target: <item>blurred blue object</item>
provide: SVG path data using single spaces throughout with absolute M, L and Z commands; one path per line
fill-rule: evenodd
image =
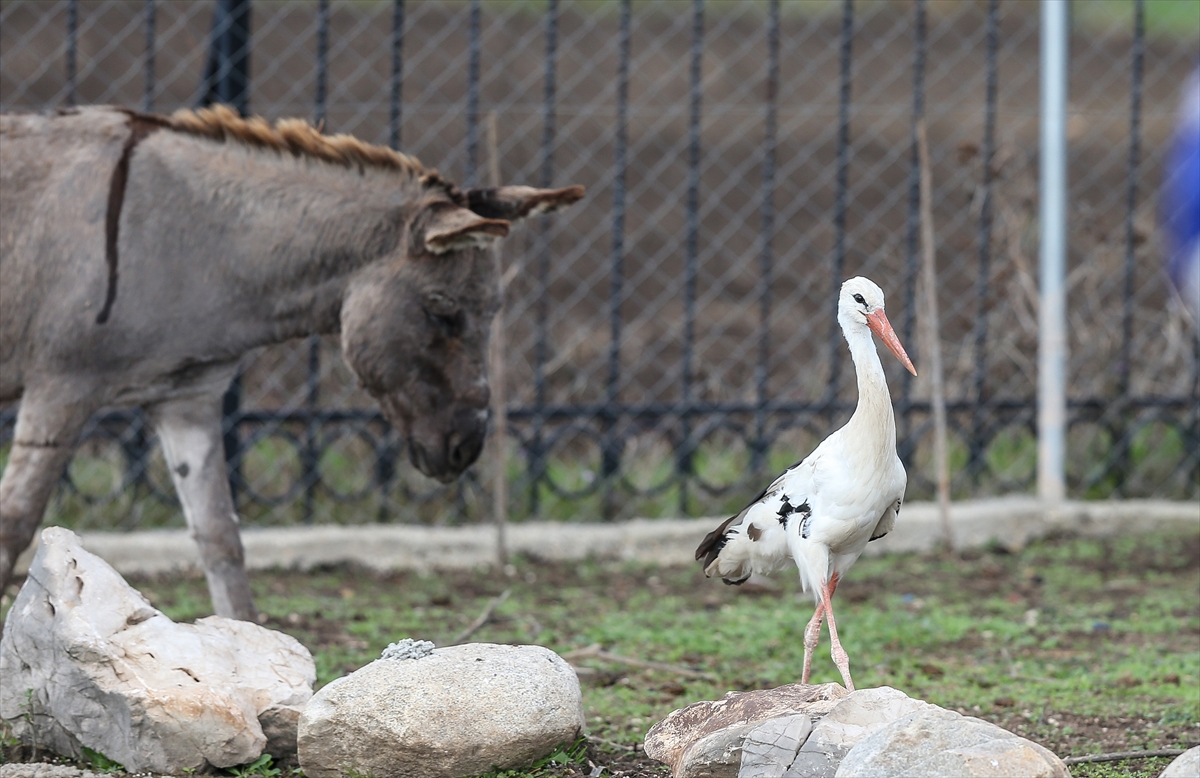
M 1164 173 L 1161 207 L 1161 216 L 1166 239 L 1168 272 L 1190 312 L 1195 325 L 1200 329 L 1200 69 L 1196 69 L 1183 87 L 1177 128 Z

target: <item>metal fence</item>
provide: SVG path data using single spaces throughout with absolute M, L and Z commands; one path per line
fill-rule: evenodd
M 459 485 L 441 488 L 409 469 L 393 436 L 326 338 L 270 348 L 248 359 L 226 405 L 229 451 L 241 512 L 252 523 L 470 520 L 487 512 L 494 468 L 509 476 L 512 513 L 576 520 L 717 512 L 735 507 L 847 418 L 854 405 L 853 370 L 834 318 L 836 289 L 846 276 L 868 274 L 886 290 L 891 318 L 918 366 L 923 350 L 918 324 L 916 120 L 928 122 L 954 494 L 959 497 L 1032 491 L 1036 469 L 1038 8 L 1020 0 L 778 2 L 774 0 L 472 0 L 291 2 L 4 1 L 0 6 L 0 109 L 45 111 L 74 103 L 120 103 L 163 112 L 218 99 L 268 117 L 301 116 L 405 151 L 465 183 L 481 180 L 494 161 L 506 183 L 588 186 L 584 204 L 515 232 L 501 251 L 508 281 L 503 318 L 509 442 L 502 452 L 493 444 Z M 1073 5 L 1069 104 L 1069 495 L 1076 497 L 1200 497 L 1200 346 L 1161 269 L 1154 201 L 1180 86 L 1196 62 L 1200 9 L 1137 1 Z M 114 410 L 97 416 L 53 506 L 59 521 L 82 526 L 154 526 L 181 522 L 151 430 L 137 411 Z M 888 362 L 911 500 L 932 495 L 930 386 Z M 0 434 L 6 449 L 14 413 L 8 410 Z

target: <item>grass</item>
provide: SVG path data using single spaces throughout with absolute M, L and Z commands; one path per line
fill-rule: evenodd
M 862 559 L 837 592 L 839 627 L 859 687 L 891 685 L 919 698 L 985 719 L 1047 746 L 1060 756 L 1197 745 L 1200 737 L 1200 537 L 1152 535 L 1117 539 L 1058 538 L 1032 544 L 1020 553 L 974 552 L 959 558 L 905 555 Z M 715 680 L 700 680 L 588 659 L 581 671 L 590 742 L 587 758 L 616 775 L 661 775 L 653 763 L 629 749 L 667 712 L 699 699 L 714 699 L 731 689 L 766 688 L 797 681 L 802 655 L 802 630 L 812 607 L 791 574 L 778 574 L 779 590 L 755 593 L 705 580 L 698 569 L 657 568 L 613 562 L 548 564 L 522 558 L 504 572 L 489 570 L 379 575 L 344 569 L 254 575 L 253 583 L 267 626 L 291 633 L 315 653 L 319 687 L 375 659 L 387 644 L 406 636 L 443 643 L 465 626 L 503 589 L 512 589 L 493 621 L 474 635 L 476 641 L 538 644 L 563 653 L 597 643 L 613 653 L 706 670 Z M 177 620 L 193 619 L 211 612 L 202 579 L 135 581 L 155 605 Z M 1169 759 L 1073 766 L 1075 777 L 1157 776 Z M 568 760 L 503 776 L 587 775 L 587 764 Z M 813 682 L 838 681 L 825 634 L 814 661 Z

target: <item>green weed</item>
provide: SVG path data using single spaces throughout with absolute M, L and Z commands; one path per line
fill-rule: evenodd
M 109 758 L 103 754 L 85 746 L 81 748 L 90 770 L 108 774 L 123 772 L 126 770 L 123 765 Z
M 262 754 L 259 758 L 250 763 L 228 769 L 227 773 L 238 778 L 250 778 L 254 776 L 261 776 L 265 778 L 275 778 L 283 773 L 281 769 L 273 766 L 273 758 L 268 754 Z
M 581 737 L 572 744 L 564 744 L 559 746 L 550 754 L 537 760 L 526 768 L 520 769 L 505 769 L 495 768 L 474 778 L 546 778 L 562 774 L 553 769 L 558 766 L 572 764 L 585 764 L 587 760 L 587 738 Z

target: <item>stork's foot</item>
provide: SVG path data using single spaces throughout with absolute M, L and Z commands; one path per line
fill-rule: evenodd
M 833 648 L 831 652 L 832 658 L 842 677 L 844 686 L 848 691 L 853 692 L 855 689 L 850 673 L 848 655 L 838 642 Z

